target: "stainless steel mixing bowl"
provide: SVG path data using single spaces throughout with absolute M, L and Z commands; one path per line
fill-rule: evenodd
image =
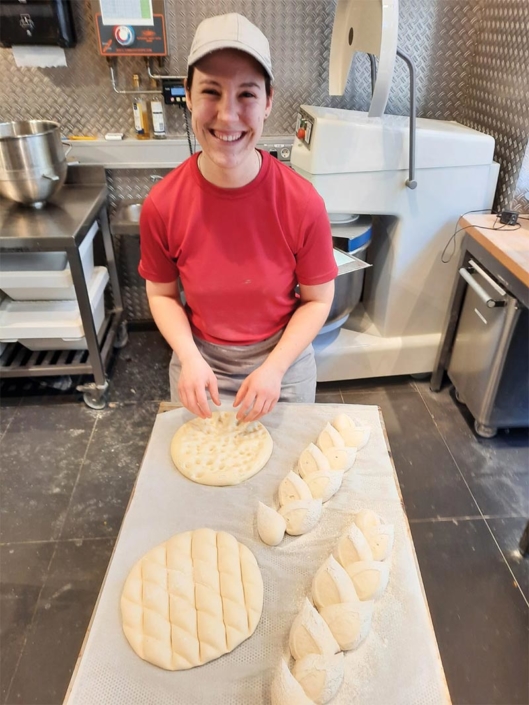
M 31 120 L 0 123 L 0 195 L 13 201 L 38 208 L 43 207 L 48 199 L 59 190 L 65 180 L 67 171 L 66 154 L 61 140 L 59 124 L 52 121 Z

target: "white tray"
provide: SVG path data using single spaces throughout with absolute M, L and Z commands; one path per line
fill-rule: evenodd
M 14 301 L 10 299 L 5 299 L 0 305 L 0 342 L 19 341 L 31 350 L 64 349 L 87 349 L 79 307 L 76 300 L 46 301 Z M 104 290 L 109 279 L 108 270 L 104 267 L 95 267 L 88 288 L 96 332 L 104 322 Z
M 158 705 L 269 705 L 270 684 L 283 656 L 288 655 L 288 634 L 293 620 L 309 590 L 314 573 L 332 551 L 341 532 L 351 524 L 355 513 L 365 506 L 373 509 L 395 525 L 395 541 L 388 589 L 375 606 L 372 628 L 361 648 L 345 655 L 346 671 L 344 683 L 331 705 L 412 705 L 444 705 L 450 701 L 408 525 L 402 505 L 377 406 L 279 404 L 263 421 L 274 439 L 274 454 L 261 472 L 238 486 L 221 488 L 201 486 L 184 478 L 173 466 L 169 452 L 171 438 L 179 426 L 192 416 L 182 408 L 158 415 L 145 456 L 66 700 L 69 705 L 127 705 L 152 703 Z M 182 672 L 167 672 L 141 660 L 132 650 L 121 630 L 120 595 L 126 578 L 134 563 L 152 548 L 177 533 L 202 527 L 225 530 L 252 549 L 261 569 L 265 587 L 263 614 L 254 634 L 231 653 L 201 667 Z M 258 499 L 270 505 L 280 480 L 293 468 L 302 450 L 316 438 L 325 423 L 341 412 L 349 413 L 372 425 L 372 437 L 367 447 L 360 452 L 340 491 L 326 504 L 319 526 L 303 537 L 288 537 L 276 548 L 265 546 L 256 535 L 255 515 Z
M 25 301 L 48 300 L 75 300 L 76 296 L 66 253 L 62 252 L 46 252 L 40 253 L 22 252 L 20 253 L 3 253 L 0 257 L 0 288 L 14 300 Z M 79 252 L 86 281 L 91 281 L 94 269 L 93 241 L 98 229 L 97 221 L 92 225 L 79 248 Z

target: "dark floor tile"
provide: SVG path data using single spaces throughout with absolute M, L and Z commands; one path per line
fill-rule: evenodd
M 130 401 L 142 402 L 147 401 L 170 401 L 170 395 L 168 369 L 171 356 L 171 349 L 157 330 L 150 331 L 130 331 L 129 340 L 126 346 L 115 352 L 115 358 L 110 373 L 110 382 L 109 397 L 111 401 L 125 402 Z
M 325 382 L 323 383 L 317 383 L 315 403 L 343 403 L 340 387 L 341 382 Z
M 366 379 L 352 380 L 344 380 L 339 383 L 342 393 L 351 392 L 351 393 L 358 392 L 366 393 L 367 392 L 374 392 L 383 390 L 389 393 L 395 390 L 399 391 L 406 390 L 413 390 L 414 379 L 409 375 L 402 375 L 391 377 L 378 377 Z
M 434 626 L 449 687 L 454 704 L 497 705 L 526 705 L 529 701 L 529 634 L 528 608 L 518 588 L 512 580 L 504 560 L 483 520 L 474 521 L 413 523 L 411 528 Z
M 529 518 L 529 474 L 522 472 L 516 472 L 506 468 L 498 471 L 498 475 L 465 474 L 465 478 L 476 501 L 484 515 L 493 515 L 505 517 L 522 517 Z
M 507 468 L 529 473 L 529 429 L 500 429 L 496 437 L 487 440 L 476 435 L 473 429 L 473 418 L 466 406 L 457 402 L 452 385 L 447 385 L 438 393 L 431 392 L 428 381 L 414 383 L 433 417 L 440 432 L 446 440 L 463 472 L 475 474 L 493 474 Z
M 99 414 L 79 479 L 75 488 L 62 533 L 60 538 L 90 538 L 117 535 L 154 424 L 159 406 L 158 402 L 128 404 L 106 409 Z
M 529 517 L 495 519 L 488 519 L 487 522 L 507 561 L 520 587 L 529 601 L 529 556 L 523 557 L 519 550 L 519 543 Z
M 9 399 L 0 398 L 0 440 L 12 421 L 17 412 L 20 403 L 20 399 Z
M 401 388 L 396 387 L 375 391 L 343 391 L 344 403 L 357 404 L 375 404 L 381 407 L 392 453 L 409 519 L 423 519 L 445 517 L 477 516 L 479 512 L 445 444 L 425 407 L 420 395 L 412 388 Z
M 429 390 L 428 383 L 417 383 L 417 388 L 429 410 L 440 433 L 443 437 L 470 488 L 482 512 L 487 515 L 516 516 L 529 516 L 529 432 L 525 429 L 501 430 L 496 438 L 486 439 L 477 437 L 473 430 L 473 419 L 465 406 L 456 402 L 452 388 L 446 385 L 440 393 L 434 393 Z
M 62 702 L 70 680 L 113 548 L 113 539 L 95 541 L 59 542 L 37 609 L 7 700 L 8 704 L 21 703 L 28 705 L 57 705 Z
M 8 689 L 25 642 L 34 614 L 39 594 L 45 582 L 55 544 L 54 542 L 30 544 L 6 544 L 0 547 L 0 702 L 5 703 Z
M 1 525 L 0 532 L 2 543 L 37 540 L 50 540 L 58 537 L 95 420 L 96 414 L 82 405 L 68 404 L 57 406 L 26 406 L 14 417 L 0 445 L 0 480 L 2 487 L 0 498 Z

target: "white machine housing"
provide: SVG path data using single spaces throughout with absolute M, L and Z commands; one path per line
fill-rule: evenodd
M 406 188 L 409 160 L 409 120 L 405 117 L 389 115 L 373 118 L 362 112 L 303 105 L 300 110 L 310 139 L 295 139 L 291 160 L 293 168 L 311 182 L 324 199 L 328 213 L 349 213 L 376 216 L 368 259 L 373 265 L 366 278 L 363 301 L 340 330 L 316 340 L 318 380 L 324 381 L 432 372 L 457 263 L 457 255 L 446 265 L 441 260 L 441 254 L 453 234 L 459 218 L 466 211 L 491 209 L 500 165 L 493 162 L 494 138 L 454 122 L 418 119 L 416 133 L 416 189 Z

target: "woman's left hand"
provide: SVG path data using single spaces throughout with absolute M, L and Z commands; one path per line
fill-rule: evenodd
M 283 373 L 271 365 L 267 365 L 265 362 L 251 373 L 244 381 L 238 391 L 233 404 L 234 408 L 240 405 L 236 418 L 241 421 L 252 421 L 260 418 L 272 410 L 280 397 Z

